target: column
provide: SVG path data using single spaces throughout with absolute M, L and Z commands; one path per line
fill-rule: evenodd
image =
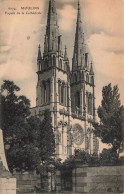
M 43 91 L 42 85 L 41 83 L 39 90 L 40 88 L 40 98 L 39 98 L 42 105 L 43 103 L 43 97 L 42 96 L 43 94 L 42 89 Z
M 95 120 L 96 115 L 95 110 L 95 87 L 93 85 L 93 119 Z
M 64 99 L 65 99 L 64 104 L 64 106 L 67 106 L 67 87 L 66 84 L 64 88 L 65 92 Z
M 48 103 L 48 81 L 46 81 L 46 103 Z
M 50 83 L 50 89 L 51 93 L 50 98 L 51 103 L 55 102 L 54 101 L 54 78 L 52 76 Z
M 82 116 L 83 114 L 82 115 L 83 112 L 83 89 L 81 89 L 80 94 L 80 112 Z

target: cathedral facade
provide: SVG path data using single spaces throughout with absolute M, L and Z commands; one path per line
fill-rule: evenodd
M 80 4 L 78 3 L 77 17 L 76 30 L 74 44 L 74 49 L 73 53 L 72 64 L 69 63 L 66 45 L 63 53 L 62 46 L 62 38 L 60 33 L 58 24 L 57 19 L 55 0 L 49 0 L 48 14 L 46 31 L 44 43 L 44 50 L 42 55 L 41 53 L 40 44 L 38 49 L 37 66 L 37 72 L 38 80 L 36 88 L 37 93 L 36 100 L 36 107 L 31 108 L 31 114 L 37 116 L 42 119 L 45 110 L 48 109 L 51 113 L 52 120 L 52 124 L 55 135 L 56 153 L 55 152 L 56 158 L 66 159 L 68 156 L 73 154 L 75 149 L 80 149 L 85 151 L 91 154 L 98 152 L 98 139 L 94 136 L 92 123 L 95 119 L 95 90 L 94 75 L 93 65 L 89 58 L 89 54 L 86 50 L 86 46 L 85 41 L 84 34 L 82 30 L 82 25 L 80 11 Z M 69 68 L 72 65 L 72 69 Z

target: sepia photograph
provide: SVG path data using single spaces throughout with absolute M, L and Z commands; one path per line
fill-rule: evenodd
M 45 194 L 49 193 L 58 194 L 60 193 L 75 194 L 85 193 L 90 194 L 124 194 L 124 94 L 123 90 L 124 86 L 124 0 L 0 0 L 0 5 L 1 9 L 0 14 L 0 194 Z

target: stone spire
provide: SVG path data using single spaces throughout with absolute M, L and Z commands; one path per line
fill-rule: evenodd
M 77 17 L 76 30 L 75 37 L 74 50 L 72 62 L 72 69 L 75 70 L 82 66 L 83 66 L 84 62 L 84 61 L 81 60 L 85 57 L 83 57 L 85 53 L 84 53 L 85 51 L 84 36 L 82 28 L 82 24 L 80 12 L 80 5 L 78 0 L 78 12 Z
M 60 40 L 61 38 L 59 32 L 59 28 L 57 22 L 57 15 L 56 11 L 55 0 L 49 0 L 48 18 L 47 19 L 46 33 L 45 35 L 44 50 L 44 54 L 48 54 L 48 52 L 56 52 L 62 47 L 58 44 L 61 44 L 61 40 Z

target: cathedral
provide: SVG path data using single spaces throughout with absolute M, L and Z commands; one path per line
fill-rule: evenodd
M 92 61 L 90 61 L 89 53 L 87 52 L 84 35 L 82 28 L 82 24 L 80 10 L 80 5 L 78 2 L 77 16 L 76 29 L 75 36 L 73 53 L 72 64 L 69 63 L 66 45 L 63 53 L 62 46 L 62 37 L 60 33 L 57 18 L 56 5 L 55 0 L 49 0 L 48 16 L 47 21 L 46 32 L 44 42 L 44 49 L 43 54 L 41 53 L 40 44 L 38 49 L 37 66 L 37 73 L 38 79 L 36 89 L 36 107 L 31 108 L 31 115 L 35 115 L 42 119 L 45 111 L 47 109 L 51 112 L 52 122 L 53 129 L 55 134 L 55 143 L 56 147 L 55 152 L 56 158 L 60 158 L 64 160 L 69 156 L 73 154 L 75 149 L 84 150 L 90 154 L 97 153 L 99 148 L 98 139 L 94 136 L 92 123 L 95 119 L 95 92 L 94 73 Z

